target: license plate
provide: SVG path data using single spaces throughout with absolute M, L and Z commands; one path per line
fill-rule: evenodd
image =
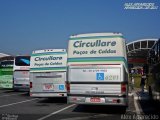
M 90 102 L 91 102 L 98 103 L 96 102 L 101 103 L 101 99 L 99 98 L 90 98 Z
M 43 86 L 43 90 L 54 90 L 54 88 L 53 84 L 44 84 Z
M 90 98 L 86 98 L 85 102 L 88 103 L 105 103 L 105 98 L 96 97 L 92 97 Z

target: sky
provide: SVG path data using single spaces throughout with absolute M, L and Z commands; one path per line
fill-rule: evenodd
M 4 53 L 14 55 L 30 55 L 33 50 L 46 49 L 67 49 L 68 44 L 69 36 L 75 34 L 89 33 L 106 32 L 119 32 L 123 34 L 127 42 L 129 42 L 140 39 L 149 38 L 160 38 L 160 0 L 0 0 L 0 53 Z M 125 9 L 125 3 L 154 3 L 159 9 Z

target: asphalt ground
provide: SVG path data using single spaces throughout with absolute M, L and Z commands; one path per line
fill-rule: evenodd
M 135 119 L 136 113 L 137 115 L 134 100 L 134 96 L 129 96 L 129 105 L 126 111 L 124 111 L 124 109 L 120 107 L 106 106 L 100 106 L 94 105 L 88 106 L 90 105 L 85 105 L 67 104 L 66 98 L 49 98 L 51 99 L 45 98 L 31 98 L 27 92 L 16 92 L 12 90 L 2 90 L 1 88 L 0 93 L 0 119 L 3 120 L 108 120 L 126 120 L 131 119 L 129 120 Z

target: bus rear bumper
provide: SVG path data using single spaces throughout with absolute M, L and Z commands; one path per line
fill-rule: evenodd
M 27 84 L 14 84 L 13 89 L 16 91 L 29 91 L 30 89 L 29 85 Z
M 121 106 L 128 106 L 128 98 L 126 97 L 89 97 L 73 96 L 67 96 L 67 99 L 68 103 L 80 104 L 89 105 L 106 105 Z
M 38 93 L 34 92 L 30 92 L 30 96 L 33 97 L 67 97 L 67 93 L 40 93 L 36 92 Z

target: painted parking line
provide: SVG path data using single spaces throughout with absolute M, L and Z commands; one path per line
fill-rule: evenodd
M 136 99 L 137 95 L 134 91 L 134 105 L 136 110 L 136 114 L 139 115 L 141 115 L 143 113 L 142 109 L 140 105 L 138 105 L 138 100 Z M 141 116 L 139 119 L 140 120 L 142 120 Z
M 40 98 L 35 98 L 33 99 L 28 100 L 17 102 L 13 103 L 4 105 L 1 105 L 0 108 L 6 107 L 14 105 L 23 103 L 28 102 L 39 99 Z
M 52 116 L 53 115 L 57 114 L 61 112 L 74 106 L 75 106 L 75 104 L 71 104 L 73 105 L 70 105 L 64 108 L 57 111 L 53 112 L 52 113 L 38 119 L 39 120 L 43 120 Z
M 1 97 L 6 97 L 10 96 L 19 95 L 26 94 L 28 92 L 24 93 L 19 93 L 15 94 L 5 95 L 0 96 Z

